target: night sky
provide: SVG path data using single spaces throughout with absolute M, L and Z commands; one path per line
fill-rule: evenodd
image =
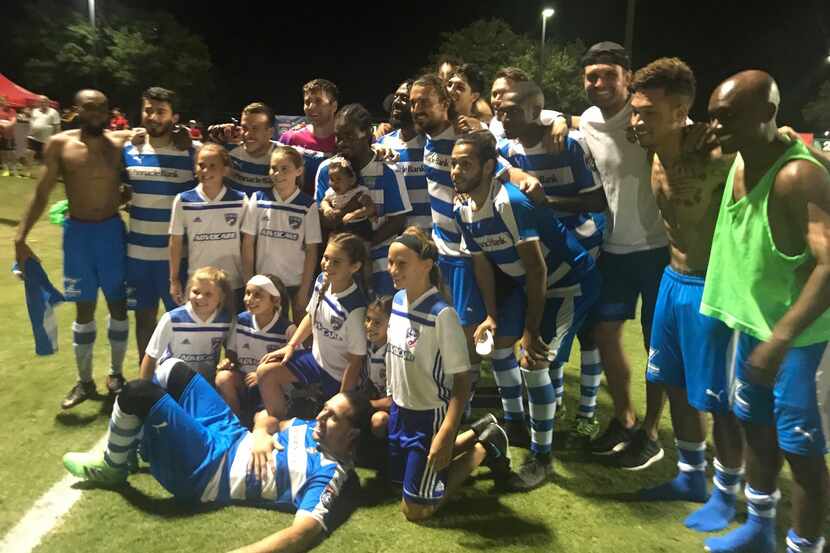
M 526 33 L 538 40 L 540 33 L 540 12 L 543 5 L 553 7 L 557 13 L 548 23 L 547 41 L 582 39 L 588 45 L 601 40 L 624 41 L 626 0 L 490 0 L 477 2 L 466 0 L 399 2 L 345 2 L 338 6 L 317 1 L 276 2 L 233 0 L 208 8 L 208 1 L 97 0 L 99 14 L 117 1 L 126 5 L 161 8 L 173 13 L 182 24 L 205 38 L 220 79 L 217 98 L 217 111 L 237 112 L 246 103 L 259 98 L 273 105 L 278 113 L 302 113 L 300 86 L 313 77 L 326 77 L 341 88 L 341 104 L 356 101 L 378 112 L 382 100 L 402 79 L 414 75 L 436 48 L 441 32 L 456 30 L 480 18 L 502 17 L 516 32 Z M 830 51 L 830 0 L 804 0 L 800 2 L 754 2 L 733 0 L 676 2 L 661 0 L 638 0 L 633 51 L 633 64 L 636 68 L 660 56 L 679 56 L 691 65 L 699 81 L 699 95 L 692 116 L 702 119 L 709 93 L 724 78 L 741 69 L 756 68 L 767 70 L 777 79 L 782 90 L 781 121 L 802 125 L 800 108 L 816 94 L 820 83 L 830 77 L 830 64 L 825 61 Z M 22 60 L 0 59 L 0 69 L 14 79 L 20 74 Z M 13 18 L 24 2 L 4 2 L 4 12 Z M 87 0 L 67 0 L 85 11 Z

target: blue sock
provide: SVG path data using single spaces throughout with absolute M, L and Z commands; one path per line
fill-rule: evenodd
M 786 541 L 787 545 L 787 553 L 822 553 L 825 543 L 824 537 L 819 537 L 812 541 L 805 538 L 801 538 L 796 534 L 795 530 L 791 528 L 788 533 Z
M 531 421 L 531 452 L 535 454 L 550 454 L 553 434 L 553 424 L 556 407 L 556 399 L 548 370 L 543 369 L 533 370 L 521 369 L 528 392 L 530 417 Z
M 712 494 L 706 504 L 684 520 L 685 527 L 702 532 L 713 532 L 725 529 L 735 517 L 736 496 L 740 488 L 743 471 L 743 468 L 725 468 L 716 457 L 714 461 L 715 475 L 713 479 L 714 487 Z
M 670 481 L 655 487 L 642 490 L 638 493 L 641 499 L 649 501 L 687 501 L 702 502 L 706 501 L 707 495 L 705 472 L 706 465 L 705 454 L 706 446 L 705 442 L 696 443 L 677 440 L 678 464 L 679 471 L 676 477 Z
M 493 375 L 500 393 L 505 420 L 511 421 L 524 422 L 525 418 L 522 397 L 522 377 L 518 362 L 511 347 L 502 349 L 495 349 L 492 354 Z
M 601 361 L 598 349 L 582 350 L 581 356 L 580 406 L 576 416 L 591 419 L 595 416 L 598 389 L 600 385 L 602 373 L 602 368 Z
M 748 515 L 747 522 L 735 530 L 722 537 L 709 538 L 705 540 L 705 548 L 712 553 L 775 553 L 776 548 L 775 525 L 776 505 L 782 494 L 777 490 L 771 494 L 765 494 L 752 489 L 748 484 L 745 491 L 748 504 Z
M 549 370 L 550 374 L 551 383 L 554 389 L 557 405 L 561 405 L 564 397 L 564 364 L 560 362 L 552 363 Z

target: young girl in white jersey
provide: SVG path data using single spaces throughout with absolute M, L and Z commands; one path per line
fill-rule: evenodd
M 368 345 L 366 371 L 363 380 L 363 388 L 367 391 L 373 411 L 371 419 L 371 431 L 376 437 L 385 439 L 387 435 L 388 415 L 392 402 L 389 390 L 386 367 L 387 329 L 392 308 L 393 297 L 389 296 L 383 296 L 372 301 L 367 308 L 365 324 Z
M 174 199 L 169 230 L 170 294 L 179 306 L 185 302 L 180 271 L 185 241 L 187 245 L 188 266 L 191 274 L 199 268 L 208 266 L 220 268 L 228 275 L 236 302 L 241 302 L 243 293 L 241 246 L 241 231 L 246 199 L 244 193 L 224 187 L 224 178 L 230 171 L 230 158 L 227 151 L 219 145 L 211 143 L 203 146 L 197 155 L 195 173 L 199 183 L 195 188 L 178 194 Z
M 330 237 L 321 262 L 322 271 L 315 283 L 313 293 L 304 317 L 286 346 L 266 356 L 257 370 L 261 396 L 269 414 L 278 418 L 286 416 L 286 404 L 282 386 L 289 383 L 318 385 L 321 389 L 323 402 L 340 391 L 347 391 L 357 386 L 366 355 L 366 336 L 364 326 L 366 298 L 354 278 L 361 275 L 367 262 L 367 252 L 363 240 L 353 234 L 343 233 Z M 300 350 L 302 344 L 309 336 L 313 336 L 312 350 Z
M 254 274 L 273 274 L 285 283 L 288 293 L 285 305 L 291 305 L 293 322 L 299 323 L 303 315 L 311 293 L 318 256 L 319 246 L 322 240 L 318 207 L 313 198 L 302 192 L 304 160 L 297 150 L 288 146 L 276 146 L 272 152 L 270 166 L 270 175 L 273 185 L 272 190 L 258 190 L 249 200 L 245 219 L 242 229 L 242 250 L 243 272 L 247 279 Z
M 229 279 L 225 272 L 215 267 L 205 267 L 195 271 L 188 282 L 187 289 L 188 303 L 165 313 L 158 322 L 146 350 L 145 355 L 141 363 L 140 375 L 142 379 L 151 380 L 158 362 L 173 356 L 186 362 L 193 370 L 203 375 L 208 382 L 213 382 L 221 347 L 225 343 L 230 330 L 233 305 L 232 293 Z
M 284 346 L 296 330 L 296 326 L 288 320 L 286 311 L 282 307 L 288 296 L 284 284 L 274 275 L 254 275 L 245 286 L 244 303 L 247 310 L 237 316 L 236 323 L 231 331 L 226 349 L 227 357 L 218 365 L 215 383 L 219 392 L 240 420 L 250 421 L 261 400 L 258 392 L 256 369 L 265 355 Z

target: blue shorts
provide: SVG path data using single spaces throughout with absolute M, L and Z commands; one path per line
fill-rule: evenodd
M 68 301 L 90 302 L 97 300 L 99 287 L 108 301 L 121 300 L 126 297 L 125 283 L 126 267 L 126 230 L 123 221 L 117 215 L 100 222 L 84 222 L 69 218 L 64 220 L 63 229 L 64 295 Z
M 823 424 L 819 408 L 819 397 L 825 411 L 828 406 L 826 402 L 828 397 L 825 373 L 830 372 L 830 351 L 826 342 L 791 349 L 784 358 L 774 387 L 770 388 L 750 383 L 746 377 L 745 363 L 754 348 L 761 342 L 757 339 L 741 333 L 738 339 L 734 364 L 736 379 L 733 406 L 734 413 L 740 420 L 766 426 L 776 426 L 779 448 L 785 452 L 805 456 L 824 456 L 827 452 L 826 438 L 828 430 Z
M 724 414 L 729 412 L 729 391 L 732 387 L 727 374 L 734 351 L 733 337 L 735 333 L 720 320 L 700 314 L 699 310 L 704 287 L 704 278 L 700 276 L 684 275 L 666 267 L 660 286 L 654 315 L 646 377 L 648 382 L 668 385 L 686 389 L 689 405 L 700 411 Z
M 170 287 L 169 276 L 169 261 L 153 261 L 141 260 L 127 257 L 127 286 L 128 308 L 132 310 L 156 309 L 161 298 L 166 312 L 178 307 L 169 292 Z M 186 259 L 183 259 L 180 274 L 182 281 L 182 286 L 185 287 L 187 271 Z
M 462 326 L 476 325 L 483 321 L 486 316 L 486 311 L 480 291 L 476 282 L 471 257 L 462 257 L 439 256 L 438 264 L 444 283 L 451 293 L 453 306 L 457 313 Z
M 416 411 L 400 407 L 393 403 L 390 408 L 388 428 L 389 477 L 392 482 L 403 484 L 403 499 L 408 502 L 423 504 L 438 504 L 444 496 L 447 481 L 448 469 L 435 472 L 428 467 L 427 460 L 433 437 L 440 428 L 446 414 L 446 408 L 424 411 Z
M 654 311 L 660 283 L 664 269 L 669 264 L 669 255 L 667 246 L 654 249 L 624 254 L 613 254 L 605 251 L 599 256 L 598 263 L 602 278 L 602 288 L 598 314 L 601 321 L 621 321 L 635 318 L 638 298 L 642 297 L 641 322 L 645 344 L 649 342 Z
M 191 502 L 201 501 L 208 491 L 214 501 L 228 500 L 227 476 L 236 446 L 248 432 L 215 390 L 202 376 L 197 374 L 189 382 L 178 402 L 168 394 L 164 395 L 151 409 L 143 424 L 142 455 L 150 464 L 151 473 L 166 489 L 178 499 Z M 215 477 L 222 466 L 223 460 L 226 464 L 217 482 Z M 212 485 L 223 492 L 210 494 Z
M 302 350 L 294 353 L 285 365 L 297 379 L 301 383 L 305 385 L 312 384 L 320 384 L 324 396 L 321 401 L 326 401 L 338 393 L 339 393 L 342 383 L 334 378 L 319 365 L 315 359 L 311 350 Z

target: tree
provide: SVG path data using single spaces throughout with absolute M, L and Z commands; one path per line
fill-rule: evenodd
M 830 80 L 826 80 L 821 86 L 817 97 L 803 108 L 802 113 L 805 120 L 816 130 L 823 130 L 830 129 Z
M 498 19 L 476 21 L 457 31 L 442 34 L 440 46 L 430 58 L 431 64 L 425 71 L 434 72 L 437 61 L 444 55 L 452 55 L 479 66 L 484 74 L 487 83 L 492 83 L 496 71 L 501 67 L 512 66 L 525 70 L 533 79 L 537 78 L 539 54 L 535 41 L 524 35 L 515 33 L 505 21 Z M 588 106 L 582 86 L 581 77 L 582 69 L 579 65 L 579 60 L 585 49 L 584 44 L 580 40 L 571 43 L 546 45 L 542 82 L 538 83 L 545 93 L 547 108 L 578 114 Z M 488 100 L 489 90 L 484 95 Z
M 50 1 L 40 1 L 28 12 L 29 16 L 19 24 L 27 29 L 17 45 L 25 56 L 24 77 L 33 87 L 65 100 L 70 99 L 77 90 L 92 87 L 99 88 L 109 96 L 112 105 L 137 106 L 140 90 L 156 85 L 176 90 L 181 100 L 178 110 L 184 112 L 203 109 L 211 97 L 213 85 L 210 77 L 212 66 L 208 49 L 203 40 L 180 25 L 170 14 L 160 11 L 151 13 L 130 11 L 122 8 L 99 20 L 96 29 L 79 13 L 64 9 Z

